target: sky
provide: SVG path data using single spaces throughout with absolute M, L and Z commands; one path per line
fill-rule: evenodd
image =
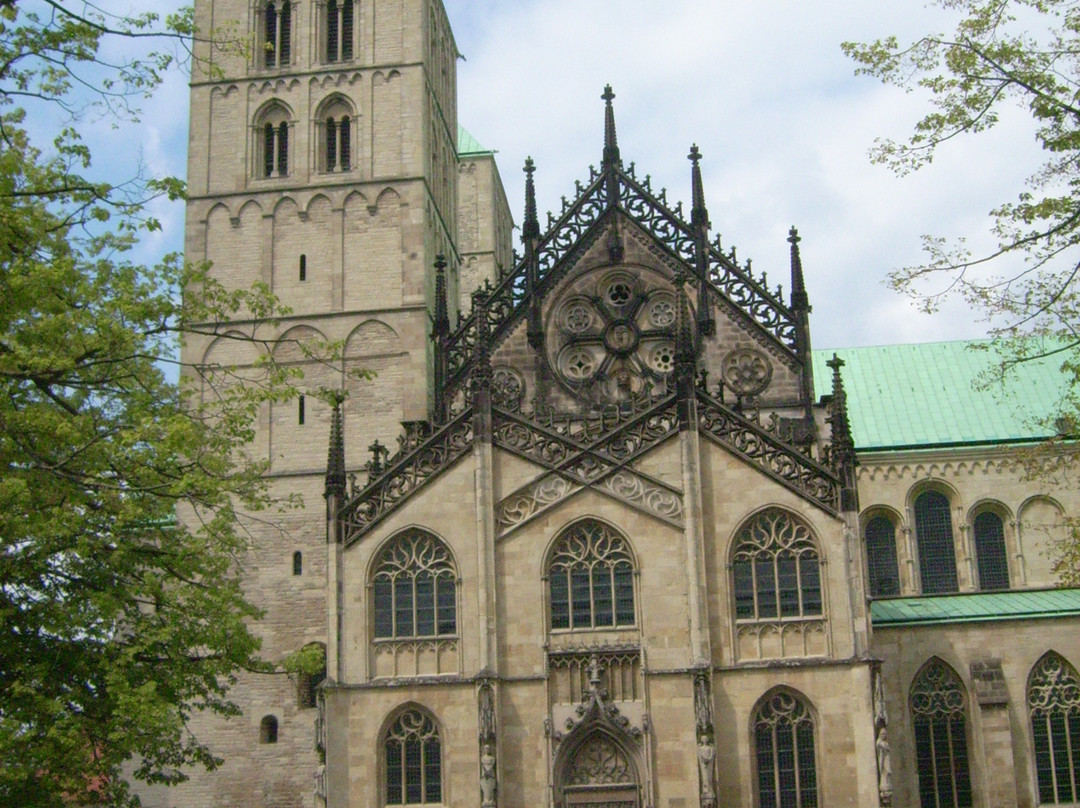
M 989 245 L 987 211 L 1016 197 L 1041 158 L 1024 113 L 1005 115 L 995 131 L 950 144 L 928 168 L 900 179 L 868 158 L 877 137 L 904 138 L 927 108 L 925 98 L 854 74 L 855 65 L 840 51 L 843 40 L 867 41 L 894 33 L 903 41 L 952 28 L 948 12 L 907 0 L 831 0 L 827 3 L 798 3 L 786 0 L 444 0 L 462 58 L 458 66 L 459 120 L 485 148 L 493 149 L 515 220 L 520 223 L 523 207 L 523 161 L 534 157 L 539 209 L 556 211 L 602 155 L 604 84 L 612 84 L 621 157 L 690 210 L 690 144 L 700 147 L 706 199 L 714 232 L 775 284 L 789 286 L 788 227 L 799 228 L 815 349 L 981 337 L 988 327 L 957 301 L 928 316 L 885 284 L 889 271 L 921 262 L 921 236 L 966 237 L 974 247 Z M 187 97 L 184 77 L 176 73 L 145 105 L 140 125 L 119 130 L 98 126 L 99 167 L 120 176 L 122 161 L 140 160 L 150 172 L 184 174 Z M 162 205 L 157 211 L 165 227 L 140 245 L 143 261 L 182 245 L 182 207 Z

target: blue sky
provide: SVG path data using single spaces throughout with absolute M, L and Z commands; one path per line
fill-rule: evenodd
M 925 109 L 925 99 L 854 75 L 854 65 L 840 52 L 840 42 L 897 34 L 902 40 L 951 26 L 946 12 L 903 0 L 831 0 L 827 4 L 793 3 L 788 0 L 671 0 L 663 4 L 641 0 L 445 0 L 462 56 L 458 70 L 459 120 L 484 146 L 494 149 L 514 216 L 519 220 L 523 206 L 521 165 L 528 154 L 536 160 L 540 210 L 555 209 L 601 155 L 603 85 L 613 84 L 621 156 L 668 190 L 668 199 L 690 201 L 688 147 L 695 142 L 702 151 L 706 197 L 714 230 L 774 283 L 788 283 L 788 227 L 798 226 L 813 313 L 811 322 L 815 348 L 976 337 L 986 330 L 962 304 L 948 305 L 932 317 L 917 312 L 911 302 L 883 286 L 888 270 L 920 262 L 922 235 L 967 236 L 973 246 L 988 245 L 988 210 L 1015 197 L 1040 160 L 1025 114 L 1006 115 L 996 131 L 952 145 L 928 169 L 901 179 L 869 161 L 867 152 L 877 136 L 903 137 Z M 113 131 L 103 124 L 91 130 L 99 167 L 118 177 L 138 159 L 154 173 L 184 174 L 187 104 L 185 77 L 174 74 L 145 105 L 140 124 Z M 160 207 L 164 231 L 145 240 L 138 257 L 147 260 L 182 245 L 182 207 Z

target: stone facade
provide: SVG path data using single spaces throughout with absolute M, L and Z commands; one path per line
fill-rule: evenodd
M 249 368 L 263 349 L 304 369 L 305 398 L 261 412 L 252 452 L 267 459 L 275 491 L 302 494 L 306 506 L 277 523 L 254 521 L 246 571 L 249 595 L 266 613 L 255 627 L 272 662 L 315 642 L 326 648 L 326 679 L 312 697 L 310 681 L 286 674 L 242 676 L 233 693 L 244 715 L 195 725 L 226 763 L 173 789 L 146 791 L 147 806 L 352 807 L 415 804 L 516 808 L 577 805 L 672 808 L 926 805 L 924 727 L 939 719 L 919 698 L 952 697 L 948 775 L 942 777 L 936 805 L 1033 806 L 1041 801 L 1030 679 L 1041 665 L 1075 664 L 1076 612 L 1007 616 L 1000 607 L 981 620 L 879 619 L 879 604 L 904 605 L 931 590 L 919 495 L 933 490 L 946 501 L 957 581 L 939 592 L 962 606 L 988 586 L 973 535 L 980 513 L 1000 521 L 1010 593 L 1041 593 L 1054 583 L 1048 555 L 1075 500 L 1022 479 L 1001 446 L 855 452 L 839 364 L 831 390 L 814 390 L 806 292 L 796 233 L 791 232 L 791 295 L 784 300 L 711 241 L 695 149 L 688 222 L 622 164 L 611 93 L 606 92 L 604 160 L 548 234 L 540 234 L 530 180 L 519 258 L 510 252 L 511 218 L 492 153 L 456 154 L 455 43 L 440 0 L 198 0 L 196 18 L 205 30 L 233 27 L 251 38 L 253 48 L 198 53 L 209 68 L 192 82 L 187 252 L 230 288 L 265 282 L 294 313 L 275 324 L 239 315 L 217 339 L 191 340 L 183 359 L 194 364 Z M 872 592 L 892 567 L 867 554 L 869 524 L 880 516 L 893 528 L 895 591 Z M 342 358 L 316 363 L 300 347 L 311 339 L 339 342 Z M 346 393 L 339 410 L 315 394 L 327 388 Z

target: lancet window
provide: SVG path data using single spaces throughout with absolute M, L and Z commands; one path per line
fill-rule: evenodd
M 1058 654 L 1051 652 L 1043 656 L 1032 670 L 1029 678 L 1027 698 L 1032 724 L 1032 737 L 1034 748 L 1039 804 L 1074 804 L 1080 800 L 1080 681 L 1075 670 Z
M 263 110 L 257 118 L 255 124 L 256 148 L 256 176 L 264 178 L 284 177 L 288 175 L 290 163 L 289 158 L 290 124 L 288 112 L 279 104 L 274 104 Z
M 625 540 L 605 524 L 595 520 L 583 520 L 570 527 L 561 535 L 553 548 L 547 570 L 549 588 L 552 629 L 585 629 L 632 626 L 635 622 L 633 562 Z
M 374 637 L 378 639 L 452 636 L 456 634 L 456 573 L 450 553 L 445 544 L 432 534 L 415 528 L 398 535 L 379 551 L 373 567 L 373 593 Z
M 323 107 L 318 125 L 321 143 L 320 167 L 322 171 L 329 173 L 349 171 L 353 164 L 352 138 L 354 126 L 354 118 L 348 105 L 340 98 L 330 102 Z
M 915 741 L 916 760 L 921 808 L 972 808 L 972 794 L 966 733 L 966 717 L 964 691 L 956 674 L 940 660 L 935 659 L 926 664 L 911 686 L 910 703 Z
M 798 694 L 785 690 L 777 690 L 763 699 L 754 712 L 753 726 L 757 772 L 758 808 L 814 808 L 818 807 L 816 765 L 813 718 L 807 704 Z
M 823 611 L 819 556 L 816 544 L 808 526 L 784 510 L 772 508 L 760 513 L 740 529 L 735 540 L 732 570 L 736 620 L 771 620 L 779 618 L 800 618 L 821 616 Z
M 1002 590 L 1010 588 L 1003 519 L 994 511 L 983 511 L 976 516 L 973 522 L 974 545 L 977 564 L 979 586 L 980 590 Z
M 411 708 L 401 713 L 389 726 L 384 737 L 383 746 L 385 773 L 385 804 L 390 806 L 440 803 L 442 799 L 442 753 L 439 732 L 432 718 L 419 708 Z
M 949 499 L 939 491 L 929 490 L 919 495 L 914 502 L 914 515 L 922 589 L 923 594 L 932 594 L 956 592 L 958 588 L 957 568 Z
M 879 515 L 872 518 L 866 523 L 865 538 L 868 566 L 870 596 L 875 597 L 900 595 L 899 571 L 897 559 L 894 522 L 888 517 Z

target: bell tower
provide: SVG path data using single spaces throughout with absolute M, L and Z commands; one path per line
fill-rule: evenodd
M 427 420 L 432 402 L 431 322 L 435 307 L 435 256 L 446 256 L 450 301 L 458 299 L 456 46 L 441 0 L 196 0 L 197 38 L 191 88 L 185 251 L 189 262 L 211 262 L 211 275 L 231 290 L 264 284 L 292 313 L 271 324 L 244 310 L 215 331 L 217 338 L 191 339 L 182 351 L 185 365 L 250 366 L 265 352 L 304 371 L 300 400 L 271 405 L 259 416 L 252 453 L 268 462 L 271 484 L 280 495 L 301 494 L 305 506 L 281 519 L 251 519 L 246 574 L 248 598 L 266 614 L 254 629 L 262 638 L 262 656 L 275 665 L 303 647 L 327 643 L 325 517 L 322 503 L 327 441 L 332 416 L 325 390 L 346 393 L 337 428 L 344 438 L 346 469 L 363 469 L 372 442 L 399 434 L 402 422 Z M 243 714 L 228 721 L 198 717 L 200 735 L 226 763 L 215 773 L 193 772 L 191 781 L 160 796 L 144 794 L 144 804 L 308 806 L 319 767 L 311 676 L 246 674 L 231 691 Z M 339 344 L 340 356 L 316 363 L 302 347 L 308 340 Z M 374 382 L 355 373 L 360 369 L 376 373 Z

